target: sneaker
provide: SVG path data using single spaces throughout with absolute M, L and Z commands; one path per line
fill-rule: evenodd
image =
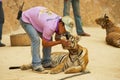
M 89 38 L 90 34 L 83 32 L 85 33 L 77 34 L 80 36 L 88 36 Z
M 2 47 L 7 46 L 5 44 L 1 43 L 0 42 L 0 47 Z
M 45 69 L 49 69 L 53 68 L 53 66 L 51 62 L 49 63 L 43 64 L 43 66 Z
M 36 72 L 40 72 L 44 71 L 44 69 L 41 65 L 39 68 L 35 69 L 32 70 Z

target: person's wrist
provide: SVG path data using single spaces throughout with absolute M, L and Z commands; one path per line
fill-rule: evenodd
M 62 41 L 60 40 L 58 40 L 58 44 L 62 44 Z

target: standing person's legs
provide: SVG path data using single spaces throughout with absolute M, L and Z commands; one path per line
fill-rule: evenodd
M 42 66 L 41 62 L 40 51 L 40 40 L 39 36 L 37 32 L 33 27 L 31 24 L 24 23 L 21 19 L 20 22 L 23 28 L 27 33 L 30 38 L 31 42 L 32 42 L 31 45 L 32 61 L 33 70 L 39 71 L 43 71 L 44 69 Z
M 1 22 L 0 25 L 0 42 L 1 44 L 2 36 L 2 28 L 3 24 Z
M 80 5 L 80 0 L 72 0 L 72 4 L 74 16 L 75 19 L 76 29 L 77 34 L 81 36 L 91 36 L 89 34 L 85 33 L 82 27 L 82 23 L 80 13 L 80 7 L 79 3 Z
M 72 0 L 72 4 L 73 10 L 75 21 L 77 34 L 80 34 L 84 32 L 82 28 L 82 25 L 80 13 L 80 9 L 79 6 L 80 8 L 79 4 L 79 0 Z
M 63 16 L 67 16 L 68 15 L 69 17 L 70 13 L 70 8 L 71 0 L 64 0 L 64 7 L 63 12 Z
M 0 47 L 5 46 L 5 44 L 1 43 L 2 37 L 2 32 L 4 21 L 4 14 L 2 6 L 2 2 L 0 2 Z

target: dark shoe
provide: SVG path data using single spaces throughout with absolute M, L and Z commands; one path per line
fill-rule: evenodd
M 84 33 L 79 34 L 79 36 L 88 36 L 89 38 L 90 34 L 84 32 Z
M 1 43 L 0 42 L 0 47 L 2 47 L 7 46 L 5 44 Z
M 44 68 L 53 68 L 53 66 L 51 65 L 47 66 L 44 66 Z
M 50 69 L 54 67 L 53 66 L 52 63 L 47 63 L 42 66 L 46 69 Z

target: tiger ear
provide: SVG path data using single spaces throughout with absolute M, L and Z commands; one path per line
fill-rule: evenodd
M 109 19 L 109 17 L 105 14 L 104 13 L 104 18 L 107 19 Z

